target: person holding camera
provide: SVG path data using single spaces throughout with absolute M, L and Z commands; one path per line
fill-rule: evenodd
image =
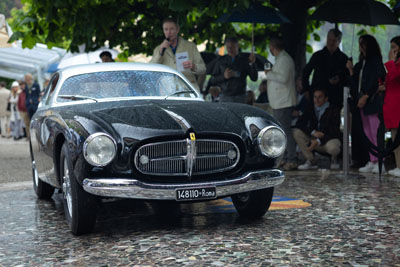
M 275 63 L 270 70 L 265 70 L 267 83 L 267 93 L 273 116 L 280 122 L 287 137 L 287 147 L 281 163 L 285 171 L 293 170 L 297 169 L 296 141 L 294 140 L 291 126 L 292 118 L 292 114 L 297 103 L 295 84 L 295 65 L 291 56 L 285 51 L 283 38 L 277 37 L 272 37 L 269 43 L 269 48 L 272 54 L 275 58 Z
M 239 52 L 239 44 L 237 39 L 233 37 L 230 37 L 225 40 L 225 43 L 227 54 L 218 58 L 213 70 L 210 84 L 217 85 L 221 88 L 220 102 L 229 102 L 246 103 L 246 90 L 247 84 L 246 79 L 248 75 L 252 81 L 257 81 L 258 77 L 258 74 L 255 63 L 256 59 L 254 54 L 252 54 L 248 57 Z

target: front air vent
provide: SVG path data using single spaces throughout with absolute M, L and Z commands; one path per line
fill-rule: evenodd
M 135 154 L 134 161 L 135 166 L 141 173 L 149 175 L 166 176 L 190 176 L 224 172 L 233 169 L 239 161 L 240 157 L 240 153 L 238 147 L 231 141 L 208 139 L 202 139 L 196 140 L 184 139 L 186 140 L 170 141 L 146 144 L 140 147 Z

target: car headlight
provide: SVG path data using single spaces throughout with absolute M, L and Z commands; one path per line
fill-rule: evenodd
M 114 158 L 116 154 L 116 143 L 114 139 L 110 136 L 104 133 L 96 133 L 91 135 L 85 140 L 83 148 L 84 157 L 88 163 L 94 166 L 105 166 L 111 162 Z
M 263 155 L 274 158 L 278 157 L 283 154 L 286 148 L 287 141 L 286 136 L 282 129 L 279 128 L 275 126 L 268 126 L 260 131 L 258 135 L 258 144 Z

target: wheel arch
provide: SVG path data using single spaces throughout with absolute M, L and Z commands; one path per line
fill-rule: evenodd
M 59 133 L 56 138 L 55 140 L 54 147 L 54 162 L 55 170 L 57 177 L 58 182 L 61 184 L 62 184 L 62 180 L 60 176 L 60 159 L 62 147 L 66 139 L 64 135 L 65 134 Z

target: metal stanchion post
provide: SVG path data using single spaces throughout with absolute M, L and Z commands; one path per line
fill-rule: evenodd
M 344 123 L 343 128 L 343 161 L 343 172 L 340 174 L 335 175 L 336 177 L 349 179 L 350 178 L 365 178 L 361 175 L 357 174 L 350 174 L 349 171 L 349 164 L 350 160 L 349 155 L 349 109 L 348 100 L 350 93 L 350 88 L 348 87 L 344 87 L 343 109 L 344 118 L 343 123 Z
M 344 91 L 343 104 L 344 112 L 343 142 L 343 171 L 344 175 L 347 175 L 349 171 L 349 115 L 348 104 L 348 100 L 350 89 L 349 87 L 344 87 Z

